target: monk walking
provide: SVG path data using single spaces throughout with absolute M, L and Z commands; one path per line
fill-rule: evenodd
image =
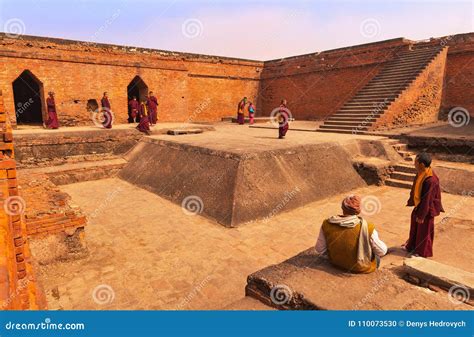
M 244 114 L 245 106 L 247 102 L 247 97 L 244 97 L 238 104 L 237 116 L 237 120 L 239 125 L 243 125 L 244 123 Z
M 139 112 L 140 104 L 137 100 L 136 96 L 132 96 L 134 97 L 130 100 L 128 104 L 129 108 L 129 120 L 128 118 L 129 123 L 133 123 L 135 122 Z
M 56 111 L 55 101 L 54 97 L 55 93 L 51 91 L 50 93 L 49 91 L 49 96 L 47 99 L 47 105 L 48 119 L 45 124 L 46 127 L 52 129 L 58 129 L 59 127 L 59 123 Z
M 285 136 L 289 128 L 289 120 L 290 116 L 288 107 L 287 106 L 287 100 L 282 98 L 281 103 L 279 109 L 278 115 L 279 133 L 279 139 L 283 139 Z
M 104 92 L 103 97 L 101 100 L 102 111 L 104 120 L 103 120 L 102 124 L 104 128 L 111 129 L 112 127 L 112 119 L 113 119 L 112 115 L 111 106 L 109 101 L 107 92 Z
M 154 96 L 152 91 L 150 91 L 146 102 L 148 110 L 148 115 L 149 123 L 154 126 L 157 122 L 157 109 L 158 105 L 159 105 L 156 97 Z
M 139 112 L 140 118 L 140 122 L 137 127 L 138 130 L 148 135 L 150 134 L 149 116 L 146 102 L 144 100 L 140 105 Z
M 428 153 L 422 152 L 416 156 L 415 163 L 415 167 L 417 171 L 410 194 L 407 206 L 414 206 L 411 216 L 411 221 L 409 238 L 403 246 L 410 253 L 423 257 L 429 257 L 433 256 L 434 227 L 434 217 L 439 215 L 441 211 L 444 212 L 441 201 L 441 190 L 438 178 L 431 168 L 432 159 Z

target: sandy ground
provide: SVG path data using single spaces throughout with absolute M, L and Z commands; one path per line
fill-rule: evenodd
M 238 228 L 228 229 L 198 215 L 186 215 L 180 206 L 116 178 L 62 186 L 63 190 L 71 195 L 73 202 L 80 206 L 88 216 L 89 224 L 86 228 L 86 238 L 90 254 L 84 259 L 56 263 L 41 267 L 40 280 L 45 287 L 50 309 L 219 309 L 243 297 L 247 275 L 271 264 L 276 264 L 314 245 L 322 219 L 339 211 L 341 195 L 313 203 L 289 212 L 281 211 L 267 222 L 259 221 L 248 223 Z M 404 207 L 409 190 L 387 187 L 366 187 L 355 192 L 367 197 L 366 217 L 375 223 L 382 239 L 390 246 L 398 247 L 408 236 L 410 208 Z M 438 216 L 434 251 L 436 260 L 459 267 L 472 272 L 472 254 L 469 246 L 474 237 L 472 226 L 459 226 L 453 229 Z M 466 197 L 444 194 L 443 200 L 447 215 L 451 217 L 473 220 L 474 199 Z M 402 263 L 403 255 L 398 253 L 385 257 L 382 261 L 382 265 Z

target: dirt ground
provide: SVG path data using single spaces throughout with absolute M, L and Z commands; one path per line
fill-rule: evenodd
M 220 309 L 242 298 L 248 275 L 271 264 L 279 263 L 314 245 L 323 218 L 339 212 L 341 194 L 288 212 L 284 208 L 267 221 L 251 222 L 237 228 L 226 228 L 198 215 L 190 215 L 182 210 L 180 206 L 116 178 L 64 185 L 63 190 L 71 195 L 73 202 L 80 206 L 89 217 L 86 233 L 89 254 L 86 258 L 50 264 L 40 268 L 40 280 L 45 288 L 50 309 Z M 406 240 L 408 234 L 410 209 L 404 206 L 408 195 L 408 190 L 383 186 L 362 188 L 354 192 L 369 198 L 374 208 L 367 207 L 365 216 L 375 223 L 381 237 L 389 246 L 397 247 Z M 472 272 L 472 252 L 467 248 L 474 238 L 472 225 L 457 226 L 453 232 L 449 227 L 449 222 L 437 217 L 438 230 L 435 240 L 434 259 Z M 447 216 L 473 221 L 474 198 L 444 194 L 443 201 Z M 403 255 L 396 253 L 383 258 L 382 266 L 392 263 L 402 265 Z M 461 254 L 455 253 L 453 247 L 467 250 Z

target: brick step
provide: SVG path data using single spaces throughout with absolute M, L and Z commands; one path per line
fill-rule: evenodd
M 420 71 L 409 74 L 404 74 L 384 75 L 378 76 L 378 75 L 371 80 L 371 83 L 383 81 L 395 81 L 407 79 L 411 78 L 415 78 L 419 75 Z
M 335 117 L 340 118 L 347 118 L 351 119 L 353 118 L 357 119 L 359 118 L 363 119 L 367 118 L 374 119 L 376 119 L 383 115 L 381 114 L 359 114 L 341 113 L 338 112 L 333 115 L 329 118 Z
M 406 181 L 395 179 L 390 178 L 384 181 L 387 186 L 389 186 L 401 188 L 411 189 L 412 184 Z
M 396 55 L 397 59 L 403 59 L 407 57 L 415 57 L 428 56 L 432 56 L 438 53 L 441 49 L 437 50 L 426 50 L 403 52 Z
M 370 82 L 363 88 L 370 88 L 385 87 L 389 85 L 401 85 L 405 83 L 414 79 L 416 77 L 410 78 L 403 78 L 387 80 L 381 80 Z
M 371 111 L 378 110 L 382 111 L 387 108 L 390 104 L 391 103 L 386 103 L 388 104 L 381 104 L 371 105 L 373 104 L 367 105 L 344 105 L 340 110 L 346 111 L 353 110 L 369 110 Z
M 345 103 L 343 107 L 350 107 L 355 106 L 353 107 L 360 106 L 367 106 L 376 107 L 384 104 L 388 105 L 392 103 L 394 101 L 392 100 L 388 101 L 390 100 L 384 101 L 385 100 L 382 100 L 378 101 L 369 101 L 353 102 L 349 102 Z
M 331 125 L 327 125 L 323 124 L 324 125 L 320 125 L 320 128 L 325 129 L 333 129 L 342 130 L 346 130 L 350 131 L 354 129 L 354 127 L 352 126 L 341 126 L 339 125 L 335 126 Z M 358 128 L 358 130 L 365 131 L 369 130 L 368 129 L 367 127 L 360 127 L 362 128 Z
M 353 105 L 362 104 L 362 105 L 369 104 L 378 104 L 386 102 L 391 102 L 395 101 L 396 96 L 390 97 L 385 97 L 387 96 L 376 99 L 368 98 L 354 98 L 347 102 L 346 104 L 355 104 Z
M 402 57 L 398 57 L 395 59 L 390 63 L 388 63 L 389 65 L 396 64 L 401 64 L 411 62 L 423 62 L 427 60 L 429 60 L 433 58 L 433 55 L 431 54 L 429 55 L 413 55 Z
M 379 102 L 381 103 L 386 102 L 386 99 L 394 99 L 398 98 L 399 94 L 382 95 L 380 94 L 363 94 L 359 96 L 355 96 L 350 102 L 353 103 L 358 102 L 356 103 L 365 102 Z
M 399 94 L 399 92 L 396 92 L 400 89 L 396 88 L 390 89 L 392 88 L 381 89 L 367 88 L 369 89 L 364 89 L 360 91 L 357 93 L 358 95 L 371 94 L 377 94 L 386 95 L 395 94 Z
M 338 115 L 333 115 L 326 119 L 326 121 L 340 121 L 357 122 L 361 122 L 365 121 L 370 122 L 374 122 L 378 119 L 371 116 L 361 117 L 341 117 Z
M 414 153 L 409 151 L 401 150 L 396 151 L 404 158 L 409 157 L 414 155 Z
M 320 129 L 322 128 L 315 130 L 318 132 L 332 133 L 347 134 L 366 134 L 366 132 L 365 131 L 355 130 L 334 129 Z
M 416 171 L 413 165 L 406 165 L 401 163 L 394 165 L 394 169 L 396 172 L 400 172 L 416 174 Z
M 348 109 L 342 108 L 338 110 L 337 113 L 348 114 L 383 114 L 383 113 L 385 109 L 374 108 L 358 109 Z
M 329 121 L 329 120 L 324 122 L 324 125 L 335 126 L 349 126 L 353 127 L 362 126 L 371 126 L 372 124 L 373 123 L 367 122 L 364 121 L 366 120 L 360 121 L 335 121 L 333 120 Z
M 406 151 L 408 150 L 408 148 L 407 144 L 403 143 L 395 143 L 391 145 L 395 150 L 399 150 Z
M 410 173 L 400 172 L 394 171 L 390 176 L 391 180 L 392 179 L 403 181 L 407 181 L 411 183 L 413 182 L 415 175 L 416 174 Z
M 385 68 L 377 75 L 388 74 L 404 74 L 413 72 L 420 71 L 422 70 L 421 66 L 417 66 L 415 67 L 405 67 L 389 68 Z
M 421 63 L 412 64 L 396 65 L 388 65 L 385 67 L 383 69 L 384 72 L 399 71 L 411 70 L 415 70 L 422 69 L 428 62 L 425 62 Z

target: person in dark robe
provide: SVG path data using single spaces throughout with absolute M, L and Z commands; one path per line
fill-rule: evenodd
M 156 97 L 154 96 L 152 91 L 150 91 L 146 102 L 148 111 L 148 115 L 149 123 L 154 126 L 157 122 L 157 109 L 158 105 L 159 105 Z
M 415 167 L 417 171 L 410 194 L 407 206 L 414 206 L 411 216 L 411 221 L 409 238 L 403 246 L 410 253 L 423 257 L 429 257 L 433 256 L 434 227 L 434 217 L 439 215 L 441 211 L 444 212 L 441 201 L 441 192 L 439 180 L 431 167 L 431 156 L 424 152 L 417 155 L 415 161 Z
M 141 132 L 142 132 L 148 135 L 150 134 L 149 114 L 148 113 L 147 103 L 148 102 L 144 101 L 140 104 L 139 111 L 140 121 L 138 125 L 137 124 L 137 129 Z
M 290 115 L 289 110 L 287 106 L 287 100 L 282 98 L 278 113 L 279 135 L 278 139 L 283 139 L 285 136 L 289 128 L 289 121 Z
M 135 122 L 139 112 L 140 104 L 137 100 L 136 96 L 133 96 L 131 100 L 130 100 L 128 104 L 129 108 L 129 120 L 128 118 L 129 123 L 133 123 Z
M 103 120 L 102 124 L 104 128 L 111 129 L 112 127 L 112 119 L 113 119 L 110 102 L 109 101 L 107 92 L 104 92 L 103 97 L 101 100 L 102 111 L 104 120 Z
M 46 127 L 52 129 L 58 129 L 59 127 L 59 123 L 57 115 L 54 96 L 54 92 L 49 92 L 49 96 L 47 99 L 47 105 L 48 119 L 45 124 Z
M 238 103 L 237 116 L 237 120 L 239 125 L 243 125 L 244 123 L 244 114 L 245 106 L 247 102 L 247 97 L 245 97 Z

